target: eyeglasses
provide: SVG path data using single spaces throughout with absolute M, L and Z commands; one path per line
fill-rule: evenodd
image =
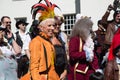
M 11 22 L 4 22 L 7 24 L 11 24 Z
M 61 26 L 61 23 L 55 23 L 55 26 Z

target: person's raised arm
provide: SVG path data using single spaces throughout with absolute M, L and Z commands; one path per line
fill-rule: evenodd
M 12 46 L 15 53 L 15 55 L 16 55 L 20 53 L 21 53 L 21 48 L 16 42 L 14 39 L 12 32 L 8 32 L 10 33 L 7 33 L 6 37 L 8 41 L 8 43 Z

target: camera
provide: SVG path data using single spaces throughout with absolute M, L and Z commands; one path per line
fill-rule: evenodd
M 6 36 L 8 32 L 9 34 L 10 32 L 6 27 L 5 32 Z

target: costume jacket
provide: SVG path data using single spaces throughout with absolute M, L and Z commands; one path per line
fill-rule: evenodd
M 70 40 L 69 45 L 69 49 L 70 63 L 70 72 L 68 76 L 69 79 L 67 80 L 74 80 L 73 77 L 74 73 L 74 69 L 76 62 L 79 62 L 79 64 L 77 68 L 77 69 L 85 71 L 83 70 L 85 70 L 87 66 L 89 66 L 88 70 L 86 74 L 78 73 L 76 75 L 76 80 L 89 80 L 89 75 L 93 72 L 95 72 L 93 71 L 99 68 L 98 65 L 98 61 L 96 56 L 94 53 L 94 58 L 92 62 L 90 63 L 86 61 L 86 55 L 84 50 L 83 49 L 84 42 L 80 43 L 80 39 L 79 37 L 72 37 Z M 80 44 L 81 44 L 82 44 L 82 50 L 83 51 L 79 52 L 79 48 Z M 84 78 L 83 76 L 84 74 Z
M 106 30 L 109 22 L 108 19 L 108 18 L 110 14 L 110 13 L 106 11 L 104 15 L 102 16 L 101 23 Z
M 116 26 L 115 22 L 111 22 L 113 23 L 109 23 L 107 29 L 107 31 L 105 37 L 105 43 L 109 45 L 111 44 L 112 40 L 113 37 L 116 31 L 116 27 L 115 24 Z
M 54 48 L 53 46 L 50 42 L 49 39 L 48 39 L 42 35 L 42 37 L 40 36 L 35 37 L 31 42 L 30 45 L 30 72 L 32 76 L 32 79 L 35 80 L 47 80 L 47 79 L 45 79 L 47 74 L 43 73 L 46 71 L 46 62 L 44 53 L 44 49 L 43 45 L 45 46 L 47 55 L 47 59 L 48 69 L 49 67 L 48 71 L 48 80 L 55 80 L 59 80 L 59 78 L 56 72 L 55 71 L 54 67 L 53 58 L 54 55 L 53 55 L 55 51 L 54 52 Z
M 119 80 L 119 68 L 118 67 L 115 59 L 112 60 L 107 63 L 107 65 L 105 69 L 104 76 L 104 80 Z

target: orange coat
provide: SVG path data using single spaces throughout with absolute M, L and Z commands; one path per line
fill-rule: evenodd
M 49 70 L 48 72 L 48 80 L 55 80 L 60 80 L 56 72 L 55 71 L 54 65 L 53 62 L 52 58 L 53 60 L 53 55 L 55 51 L 54 52 L 54 48 L 53 46 L 50 42 L 39 36 L 35 37 L 30 43 L 30 73 L 32 77 L 33 80 L 43 80 L 47 80 L 47 79 L 45 79 L 46 77 L 46 75 L 44 74 L 38 74 L 41 72 L 46 71 L 46 62 L 44 54 L 44 50 L 43 45 L 43 43 L 46 49 L 47 54 L 48 66 Z

